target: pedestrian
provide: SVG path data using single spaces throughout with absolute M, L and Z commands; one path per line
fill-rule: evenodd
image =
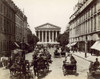
M 25 51 L 23 49 L 22 54 L 23 60 L 25 60 Z
M 90 50 L 91 56 L 93 53 L 93 49 Z
M 94 63 L 94 67 L 93 65 L 95 71 L 96 70 L 97 70 L 100 64 L 100 62 L 99 62 L 97 57 L 95 62 Z

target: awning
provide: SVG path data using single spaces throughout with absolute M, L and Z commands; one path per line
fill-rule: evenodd
M 70 45 L 72 46 L 76 45 L 76 43 L 78 42 L 75 42 Z
M 24 43 L 28 46 L 31 46 L 27 43 Z
M 22 52 L 24 50 L 20 49 L 15 49 L 11 52 L 15 54 Z
M 15 42 L 13 43 L 17 46 L 15 47 L 21 47 Z
M 68 44 L 65 46 L 70 47 L 76 45 L 77 42 L 73 42 L 75 43 Z
M 29 44 L 24 42 L 21 42 L 21 49 L 28 49 L 29 48 Z
M 91 47 L 91 49 L 99 50 L 100 52 L 100 41 L 96 41 Z
M 71 44 L 67 44 L 66 47 L 71 47 Z
M 16 42 L 12 41 L 8 42 L 11 44 L 9 46 L 10 50 L 13 50 L 17 48 L 20 48 L 19 44 Z

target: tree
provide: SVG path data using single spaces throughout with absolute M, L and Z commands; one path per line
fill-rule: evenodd
M 61 39 L 62 34 L 59 34 L 56 40 L 58 41 L 56 42 L 60 42 L 60 37 Z
M 59 35 L 57 38 L 57 42 L 59 42 L 61 46 L 64 46 L 68 44 L 69 42 L 69 33 L 68 32 L 64 32 L 64 33 Z
M 31 40 L 27 42 L 34 48 L 39 40 L 39 38 L 33 34 L 32 35 L 29 39 Z
M 36 45 L 39 40 L 39 38 L 33 34 L 34 46 L 36 46 Z
M 28 39 L 27 40 L 30 45 L 31 45 L 32 35 L 32 31 L 28 28 L 27 27 L 28 32 L 27 37 Z

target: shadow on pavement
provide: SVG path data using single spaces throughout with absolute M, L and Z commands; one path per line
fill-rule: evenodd
M 39 76 L 38 75 L 38 79 L 40 79 L 45 78 L 48 74 L 52 72 L 52 70 L 50 70 L 45 72 Z

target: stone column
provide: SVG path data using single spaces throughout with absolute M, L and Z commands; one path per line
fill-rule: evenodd
M 36 31 L 36 35 L 38 38 L 38 31 Z
M 87 45 L 88 41 L 87 40 L 87 36 L 85 36 L 85 59 L 87 56 Z
M 41 43 L 41 37 L 40 34 L 41 36 L 41 31 L 39 31 L 39 39 Z
M 59 34 L 58 32 L 60 31 L 57 31 L 57 38 Z
M 54 31 L 52 31 L 52 42 L 54 42 Z
M 56 34 L 54 30 L 54 41 L 55 43 Z
M 45 31 L 45 42 L 47 42 L 47 31 Z
M 49 42 L 51 42 L 51 35 L 49 30 Z
M 42 42 L 44 42 L 44 34 L 42 30 Z
M 55 40 L 56 42 L 57 36 L 57 30 L 56 33 Z
M 39 34 L 37 30 L 37 36 L 39 39 Z
M 52 41 L 52 31 L 50 31 L 51 37 L 51 43 Z
M 40 31 L 38 31 L 38 35 L 39 41 L 40 43 Z

